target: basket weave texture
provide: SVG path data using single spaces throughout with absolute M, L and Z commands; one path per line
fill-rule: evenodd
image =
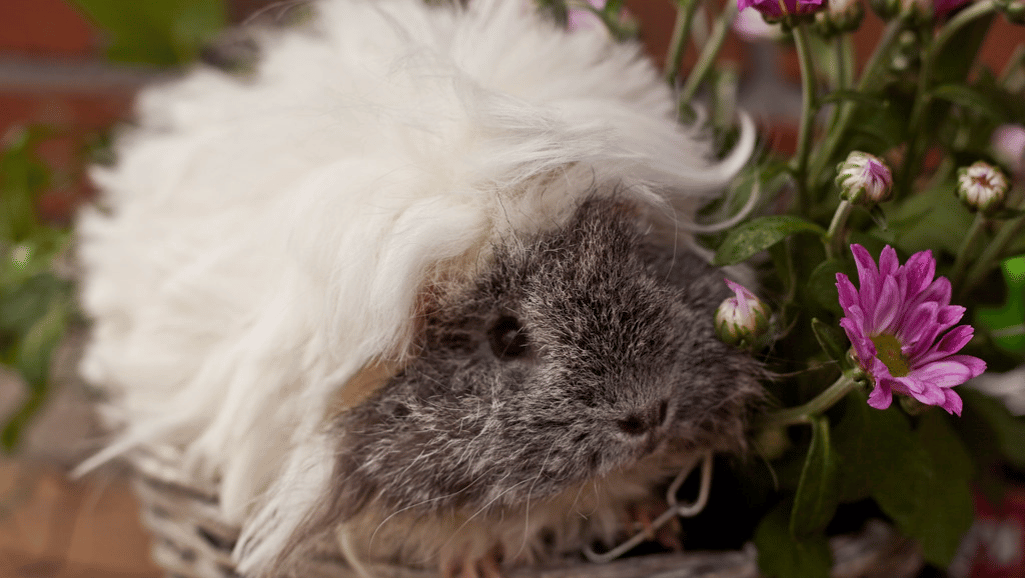
M 135 477 L 133 485 L 142 506 L 142 520 L 153 536 L 152 554 L 155 562 L 165 570 L 168 578 L 239 578 L 230 554 L 239 535 L 239 528 L 225 521 L 219 510 L 215 488 L 200 486 L 182 471 L 178 452 L 169 446 L 140 448 L 129 456 Z M 756 552 L 752 544 L 742 550 L 722 552 L 689 552 L 628 558 L 601 565 L 579 562 L 544 568 L 516 568 L 507 573 L 510 578 L 758 578 Z M 830 542 L 834 557 L 833 578 L 911 578 L 923 567 L 922 556 L 914 543 L 879 521 L 868 524 L 860 533 L 835 537 Z M 316 554 L 306 561 L 300 573 L 278 578 L 363 578 L 349 567 L 334 544 L 326 543 L 315 549 Z M 368 568 L 376 578 L 429 578 L 437 575 L 431 571 L 371 563 Z

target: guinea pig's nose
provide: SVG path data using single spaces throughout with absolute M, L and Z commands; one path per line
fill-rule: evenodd
M 617 427 L 623 432 L 629 435 L 636 436 L 642 435 L 661 426 L 666 422 L 668 410 L 668 402 L 664 400 L 642 411 L 632 411 L 625 417 L 616 422 Z

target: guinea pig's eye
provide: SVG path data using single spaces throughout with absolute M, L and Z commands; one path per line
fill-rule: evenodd
M 521 357 L 527 354 L 529 350 L 529 344 L 526 332 L 515 317 L 506 315 L 497 319 L 487 334 L 493 354 L 500 359 L 512 359 Z

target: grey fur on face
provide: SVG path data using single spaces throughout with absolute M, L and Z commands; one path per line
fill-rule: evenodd
M 335 475 L 335 516 L 345 520 L 373 502 L 388 511 L 505 508 L 556 494 L 576 484 L 626 466 L 670 444 L 679 449 L 740 447 L 750 402 L 758 397 L 760 368 L 749 356 L 720 342 L 713 333 L 713 310 L 728 295 L 721 273 L 694 254 L 656 245 L 637 229 L 637 214 L 630 205 L 614 198 L 585 202 L 566 228 L 497 249 L 492 267 L 474 287 L 444 297 L 426 317 L 420 355 L 371 398 L 338 418 L 341 443 Z

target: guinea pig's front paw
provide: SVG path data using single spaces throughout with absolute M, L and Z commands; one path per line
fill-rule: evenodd
M 626 523 L 624 527 L 628 528 L 631 533 L 638 532 L 644 532 L 648 540 L 658 543 L 668 550 L 676 552 L 684 550 L 680 539 L 681 529 L 680 521 L 675 516 L 663 525 L 656 527 L 652 523 L 669 509 L 669 505 L 663 499 L 653 497 L 642 502 L 632 503 L 626 506 L 624 514 Z
M 458 551 L 442 552 L 441 568 L 441 578 L 503 578 L 501 567 L 502 554 L 499 545 L 491 548 L 482 556 L 474 555 L 466 550 Z

